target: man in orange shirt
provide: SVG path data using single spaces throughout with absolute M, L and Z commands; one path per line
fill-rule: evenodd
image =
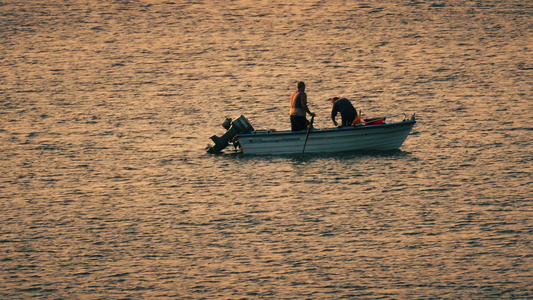
M 305 83 L 301 81 L 297 83 L 297 91 L 293 92 L 291 96 L 290 103 L 290 113 L 291 127 L 292 131 L 299 131 L 307 129 L 308 123 L 309 123 L 306 117 L 306 112 L 313 117 L 316 115 L 310 111 L 307 104 L 307 96 L 305 92 Z

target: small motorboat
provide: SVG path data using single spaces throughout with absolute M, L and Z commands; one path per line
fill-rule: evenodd
M 389 151 L 399 149 L 408 136 L 416 122 L 414 114 L 409 120 L 405 114 L 400 114 L 388 117 L 367 119 L 356 125 L 323 129 L 312 128 L 305 130 L 294 132 L 290 130 L 283 131 L 267 130 L 256 130 L 243 115 L 233 121 L 228 117 L 222 125 L 227 131 L 223 136 L 219 137 L 215 135 L 211 137 L 215 145 L 208 145 L 207 152 L 215 154 L 219 153 L 230 144 L 244 154 L 257 155 L 274 155 L 316 153 L 350 152 L 365 151 Z M 403 116 L 403 120 L 390 123 L 384 122 L 389 118 Z

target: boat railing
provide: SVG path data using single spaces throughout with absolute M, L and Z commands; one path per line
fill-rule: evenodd
M 395 117 L 402 116 L 404 117 L 402 121 L 402 122 L 406 120 L 407 119 L 407 115 L 404 113 L 400 113 L 398 114 L 387 116 L 386 115 L 385 119 L 390 119 Z

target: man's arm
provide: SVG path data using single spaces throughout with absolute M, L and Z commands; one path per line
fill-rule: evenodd
M 333 106 L 331 114 L 331 118 L 335 126 L 337 126 L 337 123 L 335 119 L 338 112 L 338 109 L 336 105 L 333 105 Z
M 315 116 L 315 114 L 310 111 L 307 104 L 307 96 L 305 93 L 301 96 L 301 100 L 302 106 L 307 113 L 312 116 Z

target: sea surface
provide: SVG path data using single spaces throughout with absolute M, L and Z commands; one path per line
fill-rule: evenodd
M 321 1 L 227 0 L 167 1 L 145 0 L 0 0 L 0 299 L 532 299 L 533 295 L 533 2 L 526 0 L 343 0 Z M 226 151 L 219 156 L 205 153 L 212 135 L 226 132 L 220 125 L 226 117 L 245 116 L 256 129 L 289 130 L 289 98 L 299 80 L 306 82 L 309 101 L 318 128 L 332 128 L 330 96 L 347 96 L 366 118 L 401 113 L 416 114 L 417 124 L 398 152 L 295 156 L 247 156 Z

